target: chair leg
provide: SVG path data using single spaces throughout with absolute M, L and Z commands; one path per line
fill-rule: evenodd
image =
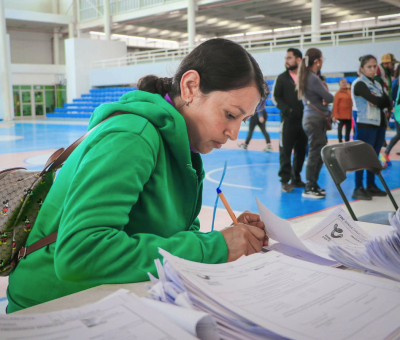
M 355 215 L 349 203 L 340 186 L 341 185 L 339 185 L 335 183 L 340 194 L 350 214 L 354 221 L 358 221 L 358 220 Z
M 382 183 L 392 203 L 395 208 L 395 212 L 396 210 L 397 212 L 398 208 L 397 204 L 392 195 L 389 188 L 387 187 L 386 183 L 383 178 L 381 174 L 382 173 L 378 173 L 378 176 Z

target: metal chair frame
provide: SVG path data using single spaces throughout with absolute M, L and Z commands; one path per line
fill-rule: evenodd
M 346 173 L 361 170 L 368 170 L 378 176 L 384 187 L 396 211 L 398 210 L 398 206 L 381 174 L 382 166 L 372 146 L 367 143 L 358 140 L 356 141 L 330 145 L 326 145 L 321 151 L 322 159 L 326 166 L 352 218 L 356 221 L 358 220 L 355 215 L 340 185 L 347 177 Z

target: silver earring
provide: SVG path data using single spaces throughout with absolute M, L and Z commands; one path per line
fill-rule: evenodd
M 186 106 L 189 106 L 189 101 L 186 101 Z

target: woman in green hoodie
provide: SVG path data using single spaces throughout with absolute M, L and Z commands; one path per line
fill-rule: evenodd
M 251 118 L 258 104 L 265 100 L 265 85 L 262 73 L 255 59 L 239 45 L 224 39 L 212 39 L 196 47 L 182 62 L 173 78 L 143 77 L 138 85 L 139 90 L 124 94 L 118 102 L 103 104 L 95 110 L 89 123 L 89 130 L 117 110 L 132 112 L 109 119 L 90 134 L 71 155 L 61 170 L 44 203 L 27 241 L 27 246 L 58 230 L 57 241 L 32 253 L 22 260 L 10 276 L 7 293 L 9 313 L 102 284 L 129 283 L 148 280 L 148 272 L 156 274 L 154 260 L 159 257 L 158 248 L 164 249 L 176 256 L 193 261 L 214 264 L 233 260 L 259 251 L 267 241 L 262 222 L 257 214 L 245 213 L 238 217 L 239 223 L 219 231 L 201 233 L 198 217 L 202 203 L 202 187 L 204 171 L 200 154 L 206 154 L 230 140 L 237 139 L 241 121 Z

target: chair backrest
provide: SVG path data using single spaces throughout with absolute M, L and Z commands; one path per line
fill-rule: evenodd
M 329 145 L 325 146 L 321 151 L 322 158 L 332 178 L 336 185 L 340 184 L 347 178 L 346 173 L 366 169 L 377 175 L 382 171 L 382 166 L 375 151 L 371 145 L 361 141 L 353 141 L 344 143 Z

